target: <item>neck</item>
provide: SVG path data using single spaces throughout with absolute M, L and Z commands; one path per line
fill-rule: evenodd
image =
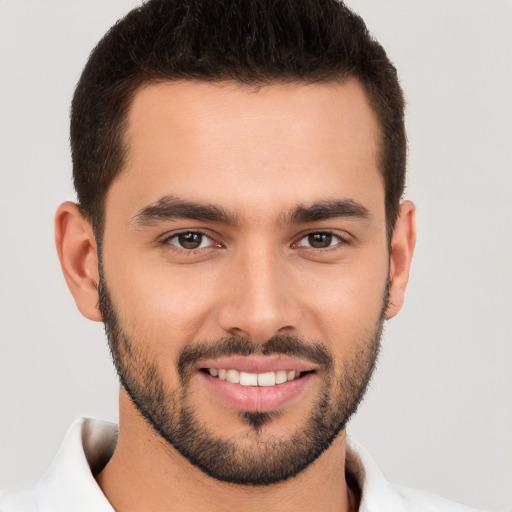
M 318 459 L 299 475 L 281 483 L 265 486 L 243 486 L 222 482 L 208 476 L 191 464 L 155 432 L 140 415 L 126 395 L 121 390 L 119 437 L 116 449 L 108 464 L 96 477 L 98 484 L 116 511 L 128 512 L 142 510 L 160 511 L 169 510 L 188 510 L 213 512 L 229 510 L 243 510 L 247 512 L 273 511 L 286 512 L 291 511 L 296 512 L 318 510 L 325 512 L 352 512 L 355 508 L 355 499 L 345 480 L 345 433 L 341 432 L 331 446 Z

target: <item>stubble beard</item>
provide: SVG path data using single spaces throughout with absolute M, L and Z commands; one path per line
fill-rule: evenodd
M 349 359 L 343 364 L 342 371 L 335 372 L 334 360 L 326 346 L 321 343 L 312 343 L 293 336 L 275 336 L 262 345 L 245 338 L 225 338 L 215 343 L 187 345 L 179 355 L 176 368 L 180 379 L 180 385 L 171 391 L 165 383 L 155 359 L 151 357 L 150 347 L 129 338 L 123 331 L 102 274 L 99 286 L 99 304 L 111 353 L 122 386 L 141 415 L 158 434 L 192 464 L 208 475 L 218 480 L 241 485 L 258 486 L 274 484 L 296 476 L 307 468 L 328 448 L 356 411 L 364 396 L 375 367 L 379 351 L 385 312 L 388 303 L 389 283 L 386 287 L 380 317 L 368 334 L 354 344 Z M 191 368 L 198 359 L 235 355 L 266 355 L 277 354 L 306 358 L 316 363 L 321 369 L 319 376 L 321 380 L 320 391 L 307 420 L 298 426 L 294 433 L 286 438 L 263 436 L 264 426 L 279 417 L 279 412 L 240 412 L 241 423 L 250 428 L 254 442 L 242 444 L 235 439 L 224 439 L 213 433 L 189 403 Z

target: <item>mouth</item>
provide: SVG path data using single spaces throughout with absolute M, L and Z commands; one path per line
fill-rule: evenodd
M 201 368 L 200 371 L 218 379 L 243 386 L 250 386 L 269 387 L 283 384 L 287 382 L 296 380 L 314 371 L 283 370 L 272 371 L 261 373 L 256 373 L 241 371 L 235 369 L 213 368 Z
M 262 357 L 233 357 L 220 360 L 206 361 L 198 368 L 198 373 L 208 390 L 224 403 L 240 411 L 266 412 L 280 409 L 290 404 L 300 397 L 312 384 L 315 378 L 317 371 L 313 364 L 282 357 L 266 356 Z

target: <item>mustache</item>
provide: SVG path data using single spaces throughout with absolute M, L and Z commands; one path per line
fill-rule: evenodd
M 193 367 L 202 360 L 234 356 L 258 356 L 280 355 L 304 359 L 316 364 L 326 371 L 332 371 L 334 367 L 334 359 L 330 351 L 324 344 L 317 342 L 308 342 L 299 337 L 288 335 L 275 335 L 264 343 L 257 343 L 248 338 L 232 336 L 220 339 L 212 343 L 201 342 L 193 345 L 187 345 L 181 351 L 177 363 L 178 374 L 185 382 Z

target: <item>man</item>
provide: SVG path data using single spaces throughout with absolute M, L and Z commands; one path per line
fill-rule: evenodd
M 153 0 L 131 13 L 109 31 L 92 54 L 77 87 L 72 107 L 71 135 L 75 185 L 80 202 L 62 204 L 56 215 L 57 247 L 64 275 L 81 313 L 91 320 L 103 321 L 121 384 L 119 434 L 112 426 L 84 419 L 74 424 L 48 475 L 31 489 L 5 494 L 0 500 L 1 510 L 225 510 L 236 507 L 248 510 L 469 510 L 438 497 L 389 485 L 364 450 L 346 437 L 345 426 L 363 397 L 376 362 L 383 322 L 397 314 L 402 305 L 415 241 L 414 205 L 401 201 L 405 176 L 405 137 L 402 96 L 395 71 L 379 44 L 370 38 L 361 19 L 337 2 L 182 2 Z

